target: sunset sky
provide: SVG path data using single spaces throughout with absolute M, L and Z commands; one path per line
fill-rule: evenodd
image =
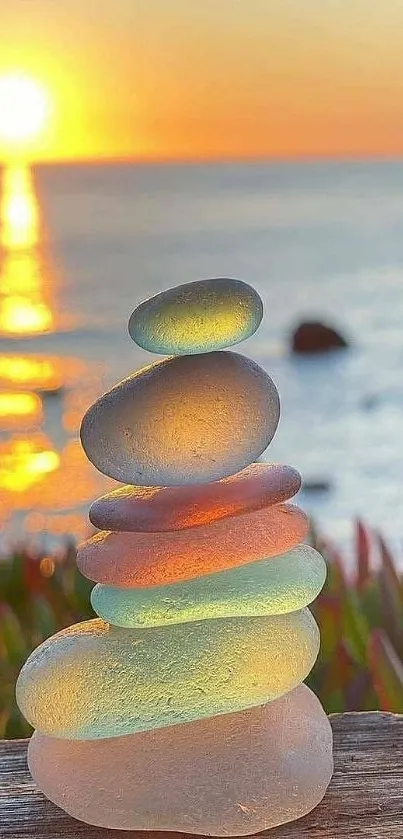
M 41 128 L 30 142 L 29 154 L 36 159 L 112 158 L 250 158 L 269 156 L 330 155 L 395 155 L 403 152 L 403 0 L 275 0 L 55 0 L 1 0 L 0 77 L 17 71 L 35 80 L 48 94 L 49 110 Z M 0 137 L 0 159 L 13 153 L 12 141 Z

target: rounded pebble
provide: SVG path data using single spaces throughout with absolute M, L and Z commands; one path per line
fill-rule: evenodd
M 224 518 L 286 501 L 298 492 L 301 485 L 301 475 L 290 466 L 264 463 L 254 463 L 237 474 L 216 482 L 188 487 L 135 487 L 128 485 L 107 494 L 95 501 L 90 507 L 89 516 L 90 520 L 95 527 L 106 530 L 155 532 L 179 530 L 207 524 Z
M 124 830 L 170 831 L 217 836 L 237 836 L 253 834 L 302 817 L 316 806 L 324 796 L 333 771 L 331 726 L 316 696 L 303 684 L 293 691 L 269 704 L 235 713 L 124 737 L 93 741 L 60 740 L 35 732 L 29 744 L 28 765 L 36 784 L 50 800 L 77 819 L 100 827 Z
M 132 313 L 129 323 L 129 333 L 134 342 L 144 349 L 154 353 L 179 355 L 204 353 L 225 348 L 238 343 L 251 336 L 260 325 L 263 314 L 263 304 L 257 292 L 249 285 L 239 280 L 224 278 L 217 278 L 188 283 L 162 292 L 140 304 Z
M 95 582 L 126 587 L 163 585 L 189 579 L 284 553 L 303 541 L 308 532 L 309 524 L 307 517 L 299 508 L 290 504 L 285 504 L 265 508 L 214 522 L 208 525 L 170 533 L 117 533 L 101 531 L 79 546 L 77 552 L 77 565 L 82 574 Z
M 326 577 L 326 564 L 321 555 L 310 546 L 301 545 L 283 556 L 251 563 L 231 570 L 208 575 L 173 585 L 126 589 L 112 586 L 96 585 L 92 591 L 91 602 L 95 612 L 102 618 L 117 626 L 142 628 L 211 619 L 240 616 L 263 616 L 289 613 L 305 607 L 315 599 L 323 587 Z
M 276 387 L 268 375 L 252 361 L 236 353 L 222 352 L 203 355 L 172 358 L 138 371 L 105 394 L 86 412 L 81 427 L 81 441 L 88 458 L 103 473 L 122 482 L 143 486 L 172 486 L 203 483 L 216 480 L 238 472 L 257 458 L 270 443 L 279 422 L 279 399 Z
M 309 609 L 287 615 L 220 619 L 146 629 L 120 629 L 97 619 L 72 626 L 44 642 L 30 655 L 19 676 L 16 689 L 18 706 L 33 727 L 52 736 L 75 739 L 107 738 L 186 722 L 262 704 L 289 691 L 305 678 L 315 662 L 319 648 L 319 631 Z

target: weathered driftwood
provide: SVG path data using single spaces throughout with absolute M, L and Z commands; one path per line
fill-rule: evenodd
M 356 839 L 403 839 L 403 715 L 368 713 L 333 715 L 332 720 L 335 744 L 335 774 L 325 799 L 314 812 L 303 819 L 267 832 L 270 839 Z M 106 839 L 162 839 L 169 836 L 173 839 L 179 834 L 151 834 L 120 831 L 110 831 L 86 826 L 72 819 L 46 800 L 36 789 L 28 773 L 26 762 L 27 741 L 0 741 L 0 836 L 12 839 Z

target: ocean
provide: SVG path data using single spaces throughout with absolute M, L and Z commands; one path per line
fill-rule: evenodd
M 31 171 L 16 166 L 3 171 L 0 214 L 0 512 L 4 543 L 28 537 L 35 541 L 85 536 L 90 528 L 85 515 L 91 499 L 113 485 L 86 462 L 77 439 L 81 415 L 101 391 L 154 358 L 137 348 L 127 335 L 127 319 L 140 300 L 173 285 L 206 277 L 223 276 L 240 278 L 256 287 L 264 301 L 265 317 L 257 334 L 237 348 L 259 362 L 276 381 L 283 406 L 278 433 L 263 458 L 296 465 L 307 482 L 327 482 L 327 491 L 302 491 L 297 500 L 313 517 L 322 533 L 342 546 L 351 544 L 354 517 L 362 517 L 372 528 L 379 529 L 396 551 L 403 551 L 403 162 L 306 163 L 264 164 L 43 166 Z M 352 344 L 348 350 L 312 358 L 297 358 L 289 352 L 289 334 L 300 319 L 320 318 L 339 328 Z

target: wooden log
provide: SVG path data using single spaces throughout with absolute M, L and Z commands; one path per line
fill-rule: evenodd
M 331 720 L 334 733 L 335 753 L 335 773 L 325 799 L 315 810 L 303 819 L 266 832 L 270 839 L 378 839 L 403 839 L 403 715 L 373 712 L 332 715 Z M 36 788 L 29 775 L 26 762 L 27 740 L 0 741 L 0 837 L 10 839 L 152 839 L 175 839 L 179 834 L 113 831 L 87 826 L 69 817 L 58 808 L 46 800 Z

